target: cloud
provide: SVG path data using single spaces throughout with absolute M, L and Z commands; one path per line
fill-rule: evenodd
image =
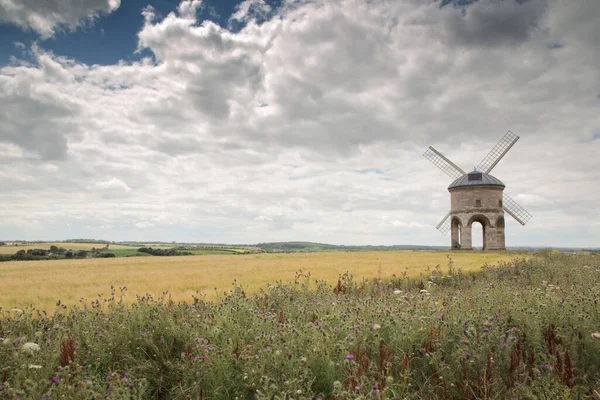
M 115 239 L 204 241 L 249 243 L 274 240 L 312 240 L 351 244 L 448 244 L 434 228 L 449 209 L 448 178 L 421 156 L 430 144 L 466 170 L 477 164 L 508 128 L 522 138 L 493 171 L 507 186 L 507 192 L 535 216 L 525 228 L 507 219 L 507 244 L 539 244 L 549 240 L 543 229 L 546 222 L 570 228 L 556 233 L 555 243 L 595 244 L 600 227 L 591 223 L 587 234 L 578 236 L 574 224 L 600 220 L 596 206 L 600 195 L 591 183 L 600 180 L 596 167 L 600 141 L 589 141 L 600 125 L 598 94 L 600 51 L 590 39 L 599 31 L 590 23 L 577 24 L 579 14 L 557 1 L 548 1 L 543 10 L 535 0 L 523 3 L 481 1 L 468 6 L 464 17 L 451 5 L 440 8 L 439 3 L 418 1 L 384 2 L 347 1 L 286 3 L 263 20 L 250 18 L 235 31 L 195 17 L 201 1 L 183 1 L 176 11 L 161 19 L 148 7 L 145 21 L 138 34 L 140 50 L 151 52 L 151 58 L 105 66 L 90 66 L 35 47 L 29 50 L 33 57 L 0 68 L 0 177 L 6 190 L 0 191 L 0 237 L 31 237 L 47 231 L 63 237 L 100 235 L 93 227 L 105 226 L 101 234 Z M 490 23 L 497 33 L 474 41 L 454 30 L 455 17 L 470 27 L 464 32 L 476 32 L 495 6 L 500 16 L 519 11 L 529 15 L 500 40 L 499 24 Z M 586 15 L 597 11 L 592 3 L 585 3 Z M 562 43 L 562 48 L 550 49 L 550 43 Z
M 230 16 L 229 21 L 229 25 L 231 29 L 233 22 L 247 22 L 252 19 L 258 19 L 265 20 L 269 14 L 272 10 L 271 6 L 264 1 L 266 0 L 244 0 L 236 6 L 236 11 Z
M 491 46 L 500 45 L 518 45 L 529 40 L 535 31 L 543 28 L 542 23 L 548 0 L 528 0 L 524 1 L 510 0 L 478 0 L 464 6 L 447 6 L 443 8 L 445 33 L 450 40 L 465 45 Z
M 53 36 L 62 29 L 73 30 L 87 23 L 91 23 L 102 15 L 108 14 L 119 8 L 121 0 L 47 0 L 43 1 L 33 0 L 0 0 L 0 21 L 14 24 L 25 30 L 32 30 L 38 33 L 42 38 L 46 39 Z

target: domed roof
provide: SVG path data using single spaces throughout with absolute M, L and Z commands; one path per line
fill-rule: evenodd
M 449 185 L 448 190 L 460 187 L 481 186 L 498 186 L 505 187 L 504 183 L 497 178 L 491 175 L 475 170 L 457 179 Z

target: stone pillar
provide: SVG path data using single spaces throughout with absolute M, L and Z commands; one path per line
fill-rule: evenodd
M 459 239 L 460 239 L 460 234 L 461 228 L 457 221 L 453 220 L 451 223 L 451 249 L 460 249 L 461 247 Z
M 462 226 L 461 231 L 461 247 L 459 247 L 463 250 L 472 250 L 472 228 L 469 226 Z

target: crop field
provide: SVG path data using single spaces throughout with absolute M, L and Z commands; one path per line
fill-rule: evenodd
M 4 309 L 31 305 L 51 311 L 58 300 L 65 304 L 76 304 L 81 299 L 93 300 L 100 293 L 108 294 L 111 286 L 128 288 L 124 298 L 126 302 L 133 302 L 137 295 L 148 293 L 155 295 L 168 291 L 174 301 L 192 301 L 193 296 L 214 300 L 230 289 L 235 281 L 250 293 L 268 284 L 293 281 L 298 270 L 311 274 L 313 279 L 324 280 L 334 285 L 342 273 L 349 272 L 357 279 L 389 278 L 394 275 L 416 277 L 427 268 L 433 269 L 437 264 L 446 269 L 450 255 L 456 268 L 466 272 L 479 270 L 482 265 L 510 259 L 515 256 L 508 252 L 492 253 L 462 253 L 411 251 L 395 251 L 391 252 L 349 252 L 277 254 L 213 255 L 162 257 L 144 257 L 34 261 L 16 261 L 0 263 L 0 279 L 2 286 L 0 293 L 0 304 Z M 114 248 L 118 253 L 130 250 Z
M 347 275 L 335 283 L 314 282 L 315 275 L 297 274 L 292 282 L 265 286 L 253 295 L 236 284 L 216 301 L 173 302 L 168 294 L 140 296 L 133 304 L 123 300 L 131 290 L 122 288 L 80 306 L 58 306 L 50 316 L 35 308 L 0 310 L 0 398 L 5 399 L 251 399 L 372 400 L 395 399 L 594 399 L 600 399 L 600 256 L 593 254 L 552 254 L 548 252 L 487 266 L 467 275 L 447 266 L 427 271 L 425 277 L 390 276 L 396 265 L 405 262 L 412 276 L 424 270 L 415 266 L 444 260 L 444 253 L 313 254 L 251 257 L 232 270 L 240 285 L 268 277 L 288 280 L 287 271 L 316 263 L 326 277 L 348 268 L 374 277 L 380 263 L 384 279 L 364 281 Z M 85 268 L 97 273 L 102 269 L 136 269 L 135 265 L 69 265 L 85 281 Z M 485 258 L 510 255 L 456 254 L 455 268 Z M 178 263 L 189 258 L 164 260 L 181 282 L 186 277 Z M 194 267 L 216 274 L 209 266 L 225 259 L 213 256 L 213 260 Z M 62 276 L 70 286 L 77 280 Z M 257 269 L 260 264 L 268 264 L 270 269 Z M 140 263 L 154 258 L 138 258 Z M 165 271 L 163 283 L 169 284 Z
M 93 247 L 97 248 L 101 248 L 105 246 L 104 244 L 94 243 L 77 243 L 55 242 L 46 242 L 42 243 L 31 243 L 19 245 L 0 246 L 0 254 L 13 254 L 19 250 L 40 249 L 48 249 L 51 245 L 55 245 L 58 247 L 75 250 L 89 250 Z M 115 245 L 109 245 L 110 250 L 130 250 L 137 249 L 138 247 Z

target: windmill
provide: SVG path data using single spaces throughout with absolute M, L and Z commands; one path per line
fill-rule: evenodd
M 526 224 L 532 216 L 504 192 L 505 185 L 501 181 L 490 174 L 492 170 L 520 138 L 509 130 L 489 153 L 472 172 L 467 173 L 431 146 L 427 150 L 423 155 L 446 174 L 454 180 L 448 187 L 451 197 L 451 209 L 436 227 L 444 235 L 451 231 L 451 249 L 459 249 L 472 250 L 472 244 L 471 227 L 474 222 L 480 222 L 483 228 L 483 249 L 492 250 L 505 250 L 505 228 L 504 215 L 505 211 L 522 225 Z

